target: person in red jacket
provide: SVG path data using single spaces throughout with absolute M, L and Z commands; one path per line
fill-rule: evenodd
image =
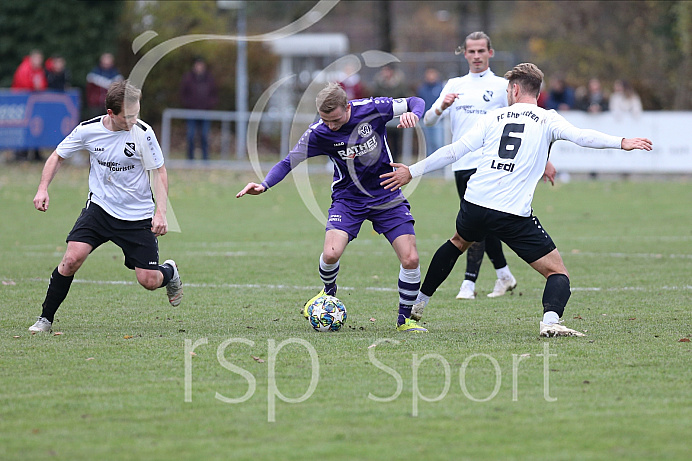
M 41 91 L 46 89 L 47 83 L 43 62 L 44 58 L 42 53 L 37 50 L 33 50 L 29 55 L 25 57 L 15 72 L 11 88 L 20 90 Z
M 15 90 L 42 91 L 47 88 L 47 81 L 43 63 L 44 58 L 42 52 L 38 50 L 32 50 L 28 56 L 25 56 L 23 60 L 16 70 L 14 76 L 11 88 Z M 31 153 L 31 159 L 37 161 L 43 161 L 39 149 L 33 149 L 30 151 L 26 149 L 14 151 L 15 161 L 25 161 L 30 159 L 29 154 Z

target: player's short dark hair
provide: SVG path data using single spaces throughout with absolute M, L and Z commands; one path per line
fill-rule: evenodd
M 130 80 L 122 80 L 122 81 L 112 83 L 107 92 L 105 103 L 106 109 L 111 109 L 115 115 L 120 114 L 123 108 L 125 102 L 131 103 L 138 102 L 141 98 L 141 90 L 137 88 L 128 81 Z
M 542 71 L 534 64 L 530 63 L 522 63 L 517 65 L 503 76 L 508 80 L 510 84 L 517 83 L 521 88 L 523 92 L 537 96 L 539 95 L 544 75 Z
M 348 105 L 348 98 L 346 93 L 342 86 L 339 83 L 331 82 L 317 94 L 316 101 L 316 105 L 319 112 L 330 113 L 339 107 L 346 109 Z

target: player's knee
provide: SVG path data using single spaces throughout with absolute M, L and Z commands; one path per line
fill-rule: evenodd
M 60 273 L 65 276 L 69 276 L 74 275 L 81 266 L 83 262 L 83 260 L 67 254 L 63 258 L 61 264 Z
M 326 249 L 323 253 L 322 258 L 325 264 L 334 264 L 339 261 L 341 255 L 336 251 L 333 249 Z
M 401 263 L 403 268 L 408 269 L 414 269 L 418 267 L 419 265 L 419 259 L 418 255 L 415 251 L 414 253 L 402 257 Z
M 149 271 L 146 273 L 138 274 L 137 279 L 141 286 L 148 290 L 155 290 L 160 287 L 161 281 L 159 276 L 157 275 L 161 273 L 157 271 Z

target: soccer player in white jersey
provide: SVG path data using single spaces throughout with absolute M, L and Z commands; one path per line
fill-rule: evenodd
M 402 164 L 391 164 L 398 170 L 381 175 L 385 189 L 397 190 L 413 178 L 443 167 L 474 151 L 481 150 L 481 157 L 476 174 L 471 177 L 456 221 L 456 232 L 453 238 L 441 246 L 433 257 L 413 310 L 420 314 L 436 290 L 449 274 L 456 260 L 473 242 L 483 240 L 488 233 L 494 233 L 519 256 L 547 279 L 542 300 L 544 314 L 539 326 L 540 336 L 584 336 L 579 332 L 559 324 L 571 292 L 568 272 L 554 243 L 532 212 L 531 204 L 536 185 L 543 175 L 551 144 L 558 140 L 568 140 L 582 147 L 633 150 L 652 150 L 652 142 L 645 138 L 625 138 L 612 136 L 593 130 L 576 128 L 553 110 L 548 111 L 537 106 L 537 99 L 544 74 L 533 63 L 522 63 L 506 73 L 509 107 L 493 111 L 484 116 L 474 127 L 457 141 L 439 149 L 429 157 L 410 167 Z
M 50 331 L 56 311 L 66 297 L 75 274 L 92 251 L 105 242 L 112 241 L 121 248 L 125 256 L 125 266 L 135 271 L 138 282 L 149 291 L 165 286 L 169 301 L 174 306 L 179 305 L 183 294 L 181 281 L 175 262 L 169 259 L 159 266 L 157 237 L 168 233 L 167 214 L 168 179 L 162 152 L 152 128 L 142 121 L 137 119 L 140 107 L 141 91 L 125 80 L 111 85 L 107 93 L 105 104 L 107 114 L 81 123 L 57 147 L 45 164 L 39 186 L 33 201 L 36 209 L 45 212 L 49 206 L 48 187 L 64 160 L 83 150 L 90 154 L 89 193 L 85 206 L 67 238 L 67 249 L 60 264 L 52 273 L 40 316 L 35 324 L 28 329 L 33 333 Z M 153 199 L 148 172 L 155 170 L 154 187 L 157 203 Z
M 474 126 L 481 116 L 492 110 L 507 106 L 507 81 L 503 78 L 495 75 L 489 67 L 489 60 L 494 54 L 489 36 L 480 30 L 468 35 L 456 54 L 463 52 L 469 66 L 469 73 L 464 76 L 450 79 L 443 88 L 438 99 L 425 114 L 424 121 L 426 126 L 436 125 L 443 117 L 450 117 L 453 143 Z M 516 287 L 517 281 L 509 269 L 502 248 L 502 242 L 494 235 L 488 235 L 484 241 L 474 243 L 467 252 L 467 262 L 464 280 L 457 295 L 457 299 L 475 299 L 476 293 L 475 286 L 485 251 L 492 262 L 497 274 L 497 278 L 493 291 L 486 296 L 493 298 L 502 296 Z M 480 151 L 462 157 L 452 164 L 459 198 L 463 199 L 469 178 L 475 173 L 480 159 Z M 546 171 L 551 182 L 554 178 L 555 170 L 550 163 Z

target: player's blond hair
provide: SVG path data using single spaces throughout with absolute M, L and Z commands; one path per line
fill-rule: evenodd
M 326 114 L 330 113 L 339 107 L 346 109 L 348 104 L 348 98 L 345 91 L 339 83 L 331 82 L 319 92 L 316 98 L 316 105 L 318 111 Z
M 469 34 L 465 39 L 463 45 L 458 46 L 455 52 L 457 55 L 465 53 L 466 49 L 466 45 L 469 40 L 486 40 L 488 50 L 493 50 L 490 37 L 482 31 L 476 31 Z
M 544 76 L 543 72 L 533 63 L 522 63 L 517 65 L 511 70 L 505 73 L 504 78 L 508 80 L 510 84 L 517 83 L 522 90 L 522 92 L 536 96 L 539 95 Z
M 138 102 L 141 98 L 141 90 L 137 88 L 128 81 L 130 80 L 123 80 L 112 84 L 111 84 L 107 92 L 105 103 L 106 109 L 111 109 L 115 115 L 120 114 L 125 103 L 133 103 Z

